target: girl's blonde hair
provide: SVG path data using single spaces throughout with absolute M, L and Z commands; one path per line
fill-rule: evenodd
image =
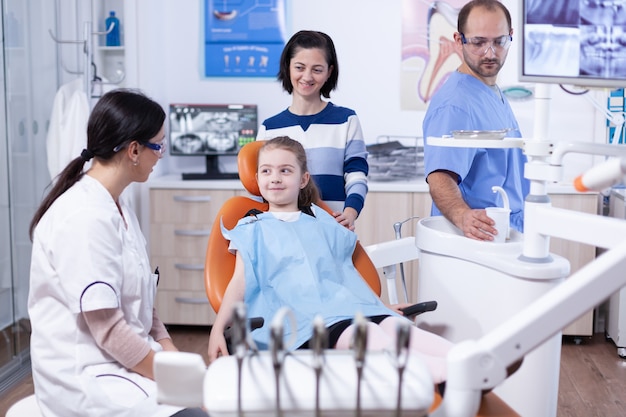
M 292 152 L 296 157 L 297 162 L 303 174 L 308 172 L 306 153 L 301 143 L 286 136 L 281 136 L 266 141 L 258 151 L 259 157 L 264 150 L 281 149 Z M 298 198 L 298 207 L 300 210 L 308 213 L 312 204 L 316 203 L 320 198 L 318 189 L 311 177 L 306 185 L 300 190 Z

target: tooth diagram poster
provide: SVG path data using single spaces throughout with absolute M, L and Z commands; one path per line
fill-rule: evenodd
M 205 26 L 204 37 L 204 49 L 205 77 L 276 77 L 279 67 L 279 59 L 285 43 L 286 29 L 286 0 L 205 0 L 204 15 Z
M 458 12 L 467 0 L 426 1 L 421 0 L 402 0 L 402 18 L 401 95 L 401 109 L 406 110 L 424 110 L 434 93 L 454 70 L 461 64 L 461 60 L 454 48 L 453 34 L 456 32 Z

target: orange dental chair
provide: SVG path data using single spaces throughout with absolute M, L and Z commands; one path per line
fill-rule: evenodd
M 220 228 L 220 219 L 226 228 L 230 229 L 252 209 L 268 211 L 268 204 L 245 196 L 235 196 L 227 201 L 218 212 L 210 234 L 206 253 L 204 274 L 206 292 L 210 303 L 215 312 L 221 307 L 222 298 L 234 271 L 235 257 L 228 250 L 229 243 L 222 235 Z M 260 198 L 260 192 L 256 181 L 257 157 L 258 151 L 264 142 L 256 141 L 245 145 L 240 151 L 238 157 L 239 176 L 246 190 L 253 196 Z M 380 296 L 381 292 L 381 285 L 379 276 L 376 268 L 361 245 L 358 241 L 353 256 L 353 261 L 357 269 L 375 293 Z M 320 200 L 318 205 L 330 212 L 329 208 Z

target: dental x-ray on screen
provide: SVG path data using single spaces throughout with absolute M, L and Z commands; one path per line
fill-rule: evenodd
M 594 87 L 620 88 L 626 86 L 626 0 L 525 0 L 523 3 L 521 31 L 522 39 L 520 81 L 558 83 Z

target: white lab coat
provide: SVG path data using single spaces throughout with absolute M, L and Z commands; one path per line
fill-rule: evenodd
M 155 399 L 156 385 L 153 381 L 125 369 L 104 351 L 97 346 L 82 316 L 81 311 L 121 307 L 126 320 L 133 330 L 150 344 L 154 350 L 161 350 L 161 346 L 148 334 L 152 326 L 152 312 L 156 291 L 156 275 L 152 274 L 146 249 L 146 243 L 135 214 L 122 205 L 123 214 L 128 224 L 127 229 L 112 197 L 100 182 L 87 175 L 57 199 L 40 221 L 34 233 L 28 306 L 32 326 L 31 355 L 35 392 L 44 417 L 123 416 L 170 416 L 180 409 L 157 404 Z
M 78 78 L 61 86 L 55 96 L 46 141 L 47 159 L 50 176 L 53 180 L 66 166 L 70 161 L 79 156 L 87 143 L 87 125 L 89 114 L 89 103 L 82 78 Z

